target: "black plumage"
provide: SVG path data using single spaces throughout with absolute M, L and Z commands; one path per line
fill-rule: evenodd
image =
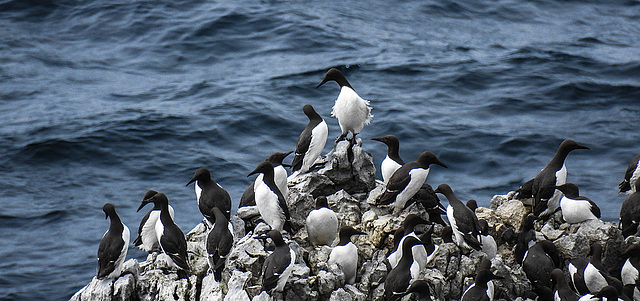
M 536 244 L 529 248 L 525 255 L 522 265 L 523 270 L 534 287 L 541 286 L 545 286 L 550 287 L 550 273 L 556 268 L 560 268 L 560 260 L 558 251 L 552 241 L 544 240 L 536 243 Z
M 390 271 L 385 281 L 384 285 L 385 293 L 384 293 L 386 301 L 397 300 L 401 299 L 407 292 L 407 290 L 412 279 L 410 268 L 413 263 L 413 258 L 411 248 L 415 245 L 423 243 L 420 240 L 412 236 L 409 236 L 404 239 L 402 246 L 402 256 L 397 266 Z
M 288 267 L 292 266 L 296 259 L 290 255 L 294 254 L 289 247 L 284 241 L 280 232 L 276 230 L 272 230 L 268 232 L 268 236 L 272 239 L 275 245 L 275 251 L 269 255 L 265 261 L 262 272 L 262 290 L 265 291 L 270 292 L 275 289 L 279 291 L 282 291 L 290 274 L 290 270 L 288 273 L 286 271 Z
M 102 237 L 98 250 L 98 263 L 97 278 L 102 279 L 106 277 L 117 277 L 118 271 L 120 269 L 126 255 L 129 241 L 129 230 L 121 221 L 115 209 L 114 205 L 110 203 L 106 203 L 103 207 L 105 218 L 110 218 L 110 224 L 109 229 Z
M 221 281 L 222 272 L 224 268 L 227 255 L 229 254 L 233 246 L 234 237 L 230 228 L 230 224 L 229 222 L 219 208 L 213 207 L 211 215 L 214 216 L 215 220 L 213 227 L 207 235 L 206 244 L 206 248 L 208 255 L 210 269 L 214 272 L 215 281 Z
M 230 217 L 231 205 L 231 198 L 227 191 L 212 179 L 209 170 L 205 168 L 198 168 L 195 172 L 193 176 L 187 184 L 187 186 L 194 182 L 196 183 L 196 194 L 198 206 L 203 216 L 213 225 L 213 218 L 210 214 L 213 207 L 218 207 L 229 221 Z M 198 188 L 202 190 L 198 194 Z
M 638 168 L 638 164 L 640 160 L 640 154 L 639 154 L 635 156 L 626 169 L 623 181 L 619 184 L 619 192 L 622 193 L 630 191 L 633 186 L 636 185 L 637 180 L 636 182 L 632 181 L 633 176 L 636 171 Z

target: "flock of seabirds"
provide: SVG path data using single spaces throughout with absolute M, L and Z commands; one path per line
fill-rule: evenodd
M 564 140 L 550 161 L 535 177 L 516 190 L 516 199 L 532 199 L 532 213 L 527 216 L 517 236 L 515 255 L 530 281 L 539 300 L 640 300 L 640 244 L 631 245 L 623 254 L 627 259 L 620 272 L 620 279 L 612 276 L 601 262 L 602 246 L 596 243 L 591 246 L 590 258 L 575 258 L 568 264 L 569 284 L 559 264 L 559 254 L 552 242 L 545 240 L 536 242 L 533 222 L 560 210 L 566 223 L 578 223 L 600 217 L 600 210 L 594 202 L 580 195 L 576 185 L 566 182 L 567 171 L 564 162 L 570 151 L 589 148 L 571 140 Z M 394 250 L 388 257 L 390 270 L 384 284 L 385 300 L 398 300 L 409 294 L 415 294 L 418 300 L 431 300 L 429 286 L 425 280 L 417 280 L 420 272 L 435 253 L 438 246 L 433 244 L 430 230 L 418 236 L 413 229 L 420 224 L 439 223 L 445 226 L 442 236 L 443 242 L 453 242 L 461 248 L 479 250 L 495 256 L 495 241 L 488 233 L 486 221 L 477 219 L 474 211 L 477 206 L 473 200 L 463 203 L 447 184 L 440 184 L 431 194 L 439 193 L 445 196 L 449 204 L 445 211 L 436 195 L 431 203 L 423 202 L 429 221 L 410 213 L 394 235 Z M 262 218 L 272 229 L 261 238 L 271 237 L 276 249 L 267 257 L 262 270 L 262 289 L 270 294 L 274 290 L 282 292 L 295 262 L 295 253 L 284 241 L 281 231 L 293 232 L 286 200 L 288 194 L 286 165 L 282 161 L 290 153 L 275 153 L 256 167 L 249 175 L 259 174 L 255 181 L 244 194 L 240 206 L 255 204 Z M 234 232 L 230 221 L 231 199 L 228 193 L 212 179 L 208 169 L 198 168 L 188 184 L 194 183 L 197 202 L 208 231 L 206 243 L 210 270 L 220 282 L 226 259 L 234 244 Z M 142 219 L 134 245 L 150 253 L 157 252 L 166 253 L 177 272 L 188 273 L 187 245 L 184 233 L 173 220 L 174 212 L 165 194 L 151 190 L 145 194 L 138 211 L 151 202 L 154 206 Z M 409 206 L 425 183 L 432 164 L 447 167 L 430 151 L 423 152 L 415 161 L 406 163 L 399 157 L 399 141 L 394 135 L 373 139 L 387 144 L 388 152 L 380 166 L 385 189 L 377 205 L 393 205 L 396 213 Z M 346 283 L 353 284 L 356 279 L 358 251 L 350 237 L 366 234 L 350 226 L 338 227 L 338 216 L 328 207 L 326 196 L 316 199 L 316 209 L 309 212 L 306 222 L 309 240 L 314 245 L 332 245 L 337 235 L 339 240 L 330 253 L 328 263 L 335 263 L 343 270 Z M 355 137 L 372 118 L 369 102 L 361 98 L 339 70 L 330 68 L 317 88 L 330 81 L 338 82 L 340 90 L 331 115 L 336 118 L 342 131 L 336 142 L 346 139 L 349 132 L 351 145 L 356 142 Z M 128 228 L 120 219 L 113 204 L 107 202 L 102 209 L 110 220 L 110 228 L 104 235 L 98 249 L 98 279 L 119 277 L 126 257 L 130 235 Z M 309 122 L 299 137 L 292 162 L 289 166 L 294 173 L 306 173 L 318 168 L 314 164 L 327 142 L 328 126 L 310 104 L 302 108 Z M 640 171 L 638 154 L 631 162 L 619 186 L 620 191 L 631 195 L 623 202 L 620 214 L 620 226 L 624 237 L 637 234 L 640 221 Z M 474 283 L 465 290 L 459 300 L 493 300 L 495 292 L 493 280 L 502 279 L 490 271 L 491 261 L 485 258 L 479 265 Z M 449 225 L 440 217 L 446 213 Z

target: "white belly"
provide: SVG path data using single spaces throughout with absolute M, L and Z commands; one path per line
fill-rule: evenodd
M 349 131 L 355 134 L 359 133 L 366 123 L 367 125 L 373 116 L 370 113 L 371 108 L 368 106 L 369 102 L 361 98 L 355 91 L 348 87 L 345 86 L 341 88 L 340 93 L 337 98 L 331 115 L 337 118 L 343 134 L 347 133 Z
M 562 167 L 562 168 L 555 173 L 556 177 L 556 186 L 560 186 L 566 183 L 567 173 L 566 165 L 564 163 Z
M 639 274 L 638 270 L 634 268 L 630 261 L 632 259 L 627 259 L 624 264 L 621 271 L 621 276 L 623 285 L 632 284 L 636 285 L 635 284 L 638 279 Z
M 285 217 L 284 213 L 279 204 L 277 195 L 272 191 L 269 188 L 264 182 L 260 181 L 257 185 L 254 185 L 255 197 L 256 205 L 263 219 L 272 229 L 281 231 L 283 228 Z
M 319 245 L 332 245 L 332 244 L 336 237 L 338 232 L 338 219 L 335 212 L 325 207 L 313 210 L 309 214 L 306 220 L 306 227 L 310 241 L 314 246 Z
M 584 279 L 587 287 L 592 294 L 599 291 L 604 287 L 608 285 L 606 280 L 590 262 L 585 269 L 584 274 Z
M 196 199 L 198 206 L 200 205 L 200 199 L 202 190 L 199 185 L 199 181 L 196 181 L 195 186 L 194 184 L 195 189 Z
M 413 197 L 422 186 L 425 182 L 429 173 L 429 169 L 415 168 L 409 172 L 410 176 L 410 181 L 404 189 L 397 195 L 396 200 L 394 204 L 395 208 L 403 209 L 407 201 Z
M 395 171 L 401 167 L 402 166 L 393 160 L 387 155 L 387 157 L 382 161 L 381 166 L 381 172 L 385 186 L 388 182 L 388 181 L 391 177 Z
M 577 201 L 566 197 L 562 197 L 560 201 L 560 207 L 562 211 L 563 217 L 566 222 L 570 224 L 579 223 L 591 219 L 598 219 L 591 213 L 591 206 L 589 202 L 585 201 Z
M 159 237 L 156 232 L 156 225 L 160 217 L 160 210 L 153 210 L 150 214 L 147 221 L 143 227 L 141 235 L 142 244 L 141 248 L 145 251 L 150 252 L 155 249 L 159 249 L 160 247 L 158 237 Z M 173 207 L 169 205 L 169 212 L 172 219 L 174 218 L 174 211 Z
M 286 201 L 288 195 L 287 177 L 287 173 L 286 171 L 282 165 L 278 165 L 280 166 L 274 167 L 274 181 L 276 185 L 282 194 Z
M 323 119 L 312 131 L 312 135 L 309 147 L 303 158 L 303 163 L 301 168 L 301 172 L 307 172 L 315 162 L 317 158 L 321 155 L 326 143 L 328 135 L 328 127 Z
M 450 204 L 447 207 L 447 216 L 451 225 L 452 231 L 455 237 L 455 243 L 460 247 L 464 246 L 468 247 L 468 246 L 464 240 L 464 238 L 462 234 L 458 229 L 455 218 L 454 219 L 453 208 Z
M 341 268 L 345 276 L 346 283 L 351 284 L 355 283 L 357 269 L 358 255 L 358 251 L 356 246 L 351 242 L 343 246 L 335 246 L 330 254 L 328 262 L 338 264 Z
M 633 173 L 629 181 L 631 186 L 631 190 L 630 191 L 631 193 L 636 192 L 635 185 L 636 181 L 640 178 L 640 163 L 639 163 Z

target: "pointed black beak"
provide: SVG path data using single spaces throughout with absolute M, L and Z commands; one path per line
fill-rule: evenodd
M 197 180 L 195 177 L 191 179 L 185 186 L 188 186 L 192 183 L 196 181 Z
M 146 205 L 151 202 L 152 198 L 148 198 L 148 199 L 143 200 L 141 204 L 137 210 L 136 212 L 138 212 Z
M 436 161 L 434 163 L 441 166 L 445 168 L 448 168 L 447 165 L 446 165 L 440 161 L 440 160 L 436 158 Z
M 323 78 L 322 82 L 315 87 L 318 88 L 322 86 L 322 85 L 328 81 L 326 78 Z
M 246 176 L 248 177 L 255 174 L 260 173 L 257 169 L 253 171 Z
M 381 139 L 383 138 L 372 138 L 371 140 L 383 142 L 382 141 Z

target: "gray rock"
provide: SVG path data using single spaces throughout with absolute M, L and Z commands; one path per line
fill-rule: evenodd
M 251 300 L 248 295 L 244 288 L 251 277 L 251 272 L 243 272 L 235 270 L 232 275 L 227 285 L 228 287 L 228 291 L 224 298 L 225 301 L 247 301 Z
M 136 280 L 134 275 L 130 274 L 126 274 L 115 281 L 113 285 L 113 291 L 112 296 L 113 296 L 112 300 L 123 300 L 121 301 L 131 300 L 135 298 L 136 294 L 135 287 L 136 289 Z
M 94 277 L 92 281 L 84 287 L 74 294 L 70 300 L 76 301 L 103 300 L 111 300 L 112 296 L 114 280 L 110 279 L 100 280 Z

